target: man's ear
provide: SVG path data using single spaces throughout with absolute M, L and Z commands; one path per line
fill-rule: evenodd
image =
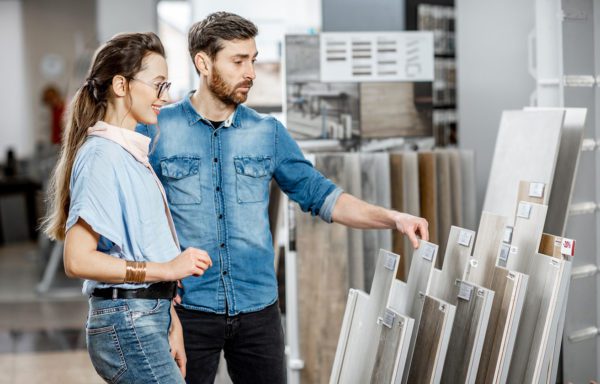
M 118 97 L 122 97 L 126 95 L 127 93 L 127 80 L 124 76 L 120 75 L 117 75 L 113 77 L 112 82 L 112 89 L 114 94 Z
M 196 67 L 196 68 L 202 75 L 207 76 L 209 71 L 210 66 L 212 63 L 209 58 L 207 54 L 204 52 L 199 52 L 195 55 L 194 59 L 194 63 Z

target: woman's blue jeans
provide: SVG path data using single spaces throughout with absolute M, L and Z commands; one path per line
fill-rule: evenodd
M 168 330 L 170 326 L 170 300 L 162 299 L 102 299 L 91 297 L 89 301 L 90 306 L 86 330 L 86 338 L 88 350 L 94 367 L 99 375 L 109 383 L 142 383 L 146 384 L 155 383 L 185 383 L 171 354 L 168 339 Z

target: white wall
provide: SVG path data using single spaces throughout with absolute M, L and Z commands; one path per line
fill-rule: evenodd
M 157 0 L 96 0 L 97 18 L 97 34 L 99 41 L 103 42 L 109 39 L 116 34 L 122 32 L 157 32 L 158 28 L 157 13 Z
M 461 148 L 474 149 L 476 157 L 477 209 L 480 214 L 487 185 L 502 110 L 520 109 L 529 104 L 529 97 L 535 88 L 535 83 L 527 69 L 527 35 L 535 27 L 534 0 L 456 0 L 457 89 L 459 120 L 458 141 Z
M 0 1 L 0 45 L 5 59 L 0 60 L 0 70 L 3 80 L 3 99 L 0 105 L 0 115 L 2 119 L 0 123 L 0 162 L 4 162 L 6 149 L 13 146 L 19 157 L 33 153 L 32 130 L 30 122 L 30 113 L 25 106 L 27 90 L 25 69 L 22 16 L 22 9 L 21 2 L 17 0 Z

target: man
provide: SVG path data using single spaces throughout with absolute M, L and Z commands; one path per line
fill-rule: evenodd
M 178 314 L 183 325 L 187 362 L 187 380 L 191 383 L 213 383 L 221 350 L 224 350 L 230 376 L 235 383 L 285 383 L 284 341 L 277 301 L 278 293 L 273 261 L 274 254 L 268 219 L 269 182 L 274 179 L 283 191 L 304 210 L 323 219 L 356 228 L 395 228 L 408 236 L 416 248 L 418 244 L 416 233 L 428 240 L 427 222 L 420 218 L 374 206 L 346 194 L 312 167 L 281 123 L 272 117 L 262 116 L 244 105 L 255 78 L 254 64 L 257 54 L 255 39 L 257 28 L 252 22 L 233 14 L 218 11 L 192 26 L 189 33 L 189 50 L 196 69 L 201 78 L 199 88 L 181 101 L 162 109 L 159 116 L 160 139 L 155 140 L 151 161 L 165 187 L 182 248 L 194 247 L 207 251 L 214 264 L 202 277 L 184 279 Z M 158 127 L 147 126 L 138 128 L 155 139 L 159 136 Z

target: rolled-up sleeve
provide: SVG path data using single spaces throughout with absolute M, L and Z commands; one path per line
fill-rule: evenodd
M 334 206 L 343 191 L 330 180 L 321 174 L 304 156 L 298 145 L 291 137 L 283 125 L 277 121 L 276 134 L 275 164 L 274 177 L 280 188 L 294 201 L 298 203 L 303 212 L 309 212 L 314 216 L 318 215 L 325 221 L 330 223 Z
M 98 234 L 109 240 L 121 248 L 123 247 L 123 239 L 121 235 L 124 230 L 121 219 L 122 211 L 119 196 L 117 177 L 114 172 L 114 167 L 107 158 L 106 154 L 93 150 L 79 155 L 74 164 L 70 184 L 70 206 L 66 226 L 67 232 L 81 218 Z

